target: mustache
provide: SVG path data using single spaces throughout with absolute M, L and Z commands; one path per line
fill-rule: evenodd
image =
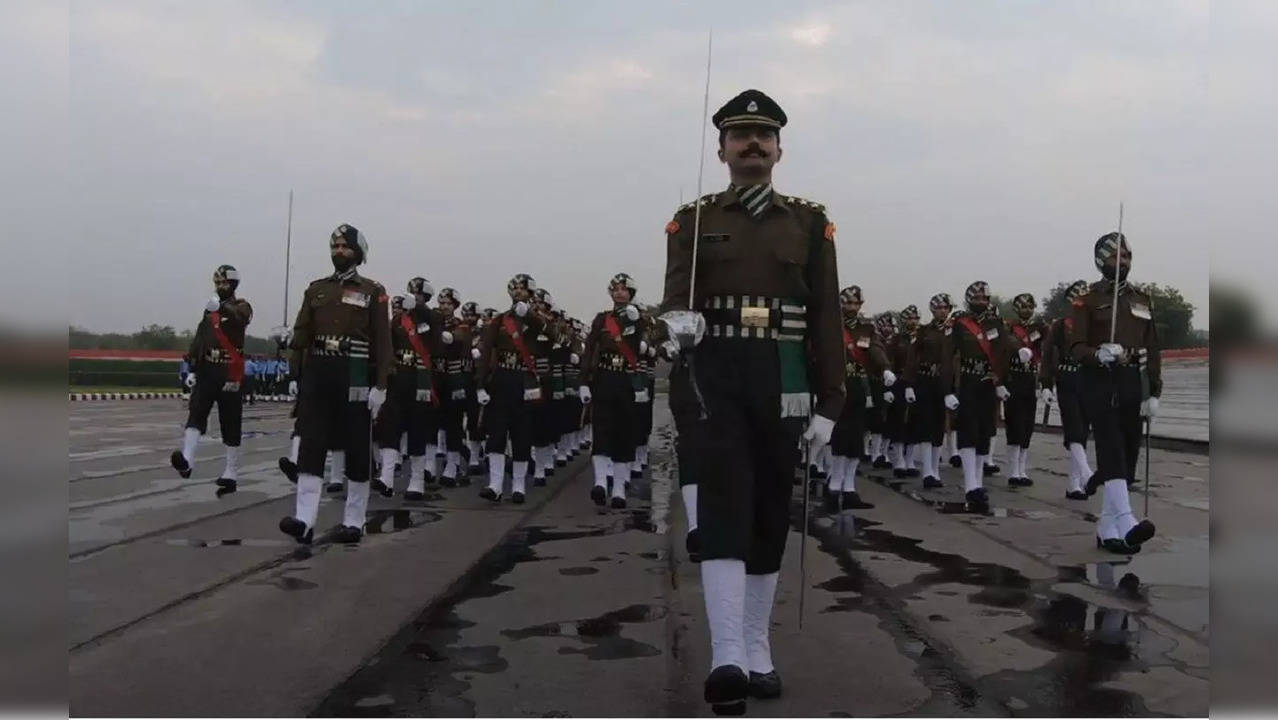
M 768 153 L 762 149 L 762 147 L 756 143 L 751 143 L 745 150 L 740 153 L 740 157 L 757 157 L 764 158 L 768 157 Z

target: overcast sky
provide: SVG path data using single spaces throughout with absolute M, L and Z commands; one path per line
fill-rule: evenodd
M 1115 224 L 1120 199 L 1135 252 L 1133 279 L 1175 285 L 1200 309 L 1194 324 L 1206 326 L 1209 257 L 1259 227 L 1238 215 L 1238 198 L 1271 207 L 1272 167 L 1255 163 L 1249 173 L 1209 166 L 1210 149 L 1222 149 L 1245 165 L 1261 144 L 1272 150 L 1272 126 L 1253 120 L 1247 104 L 1272 78 L 1251 53 L 1272 54 L 1278 7 L 1173 1 L 1115 2 L 668 2 L 137 2 L 71 2 L 68 39 L 44 27 L 58 13 L 33 7 L 3 36 L 36 62 L 65 62 L 70 207 L 63 211 L 70 322 L 96 330 L 131 331 L 150 321 L 190 328 L 198 320 L 215 266 L 226 261 L 242 270 L 241 294 L 255 304 L 255 335 L 282 321 L 287 191 L 295 190 L 290 315 L 307 282 L 330 272 L 327 236 L 342 221 L 363 229 L 372 248 L 364 273 L 397 292 L 418 273 L 483 305 L 503 306 L 508 277 L 527 271 L 572 314 L 584 316 L 605 306 L 607 278 L 621 270 L 637 277 L 642 301 L 659 302 L 665 258 L 663 228 L 680 200 L 696 190 L 707 29 L 715 29 L 710 112 L 740 90 L 754 86 L 772 95 L 790 115 L 774 180 L 778 191 L 823 202 L 837 225 L 841 284 L 861 284 L 869 311 L 893 310 L 983 278 L 1001 296 L 1030 290 L 1041 298 L 1055 282 L 1094 277 L 1091 243 Z M 708 137 L 704 191 L 722 190 L 728 179 Z M 1236 279 L 1265 287 L 1267 272 L 1250 265 Z

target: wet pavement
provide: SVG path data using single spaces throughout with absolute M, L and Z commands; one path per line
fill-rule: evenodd
M 660 403 L 650 469 L 633 483 L 627 510 L 600 509 L 589 502 L 590 475 L 584 456 L 562 470 L 524 506 L 486 506 L 475 486 L 434 492 L 422 505 L 373 498 L 365 542 L 356 549 L 332 545 L 322 535 L 311 549 L 293 546 L 273 526 L 291 507 L 291 487 L 273 466 L 289 435 L 285 407 L 254 409 L 240 492 L 218 498 L 210 481 L 221 468 L 217 444 L 203 442 L 196 477 L 181 482 L 166 464 L 180 432 L 181 412 L 176 400 L 72 407 L 70 566 L 72 714 L 401 716 L 706 716 L 700 685 L 710 665 L 698 567 L 682 551 L 684 528 L 667 412 Z M 1000 476 L 990 479 L 992 511 L 978 516 L 961 507 L 958 471 L 944 467 L 948 487 L 934 492 L 880 470 L 860 475 L 857 488 L 874 509 L 830 513 L 813 500 L 803 549 L 804 512 L 796 491 L 789 542 L 773 619 L 773 654 L 786 687 L 782 699 L 750 703 L 750 716 L 1205 716 L 1208 696 L 1208 456 L 1155 449 L 1148 501 L 1160 534 L 1133 558 L 1104 555 L 1090 539 L 1098 503 L 1065 500 L 1064 455 L 1056 436 L 1040 435 L 1031 454 L 1032 488 L 1010 490 Z M 340 519 L 340 500 L 328 499 L 321 510 L 322 530 Z M 1144 496 L 1134 491 L 1132 505 L 1142 512 Z

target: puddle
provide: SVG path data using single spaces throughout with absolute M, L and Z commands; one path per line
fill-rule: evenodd
M 393 509 L 385 510 L 369 510 L 365 525 L 365 533 L 371 535 L 388 534 L 440 521 L 444 514 L 438 511 L 430 511 L 411 509 Z
M 558 570 L 559 574 L 567 576 L 580 576 L 596 574 L 600 571 L 596 568 L 590 567 L 571 567 L 567 568 L 562 568 Z

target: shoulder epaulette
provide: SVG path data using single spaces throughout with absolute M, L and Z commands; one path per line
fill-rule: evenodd
M 308 287 L 330 280 L 332 276 L 326 276 L 315 280 L 311 281 Z
M 692 211 L 698 205 L 698 201 L 694 200 L 679 206 L 676 211 L 676 214 L 688 211 Z M 718 194 L 712 193 L 703 196 L 700 200 L 699 204 L 703 206 L 711 204 L 715 199 Z
M 819 213 L 826 213 L 826 207 L 819 203 L 795 196 L 785 196 L 785 200 L 786 204 L 806 208 Z

